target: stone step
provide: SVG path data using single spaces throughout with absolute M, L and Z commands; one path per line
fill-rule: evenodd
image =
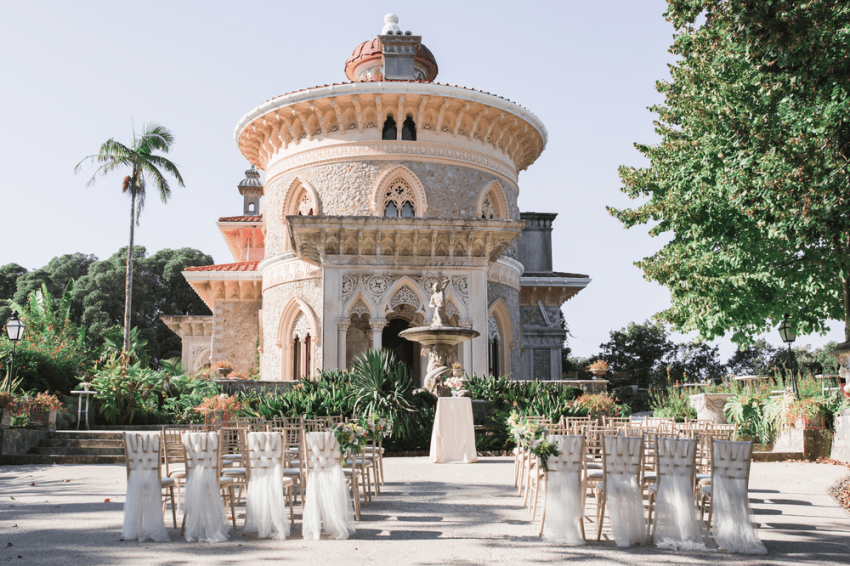
M 123 448 L 100 448 L 56 446 L 39 446 L 30 450 L 30 454 L 42 455 L 59 456 L 65 455 L 70 456 L 84 456 L 88 455 L 97 456 L 118 456 L 123 458 L 124 454 Z
M 752 454 L 752 461 L 757 462 L 780 462 L 789 460 L 800 461 L 804 460 L 804 452 L 762 452 L 754 451 Z
M 6 455 L 0 456 L 0 465 L 36 465 L 59 464 L 123 464 L 125 460 L 123 456 L 106 455 L 78 455 L 74 456 L 60 455 L 26 454 L 28 455 Z
M 75 440 L 112 440 L 123 441 L 123 432 L 119 431 L 58 431 L 50 433 L 50 439 Z
M 40 442 L 40 447 L 68 447 L 91 448 L 111 448 L 123 450 L 123 440 L 79 439 L 49 438 Z

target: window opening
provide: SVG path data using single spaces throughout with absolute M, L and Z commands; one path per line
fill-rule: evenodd
M 408 115 L 402 126 L 402 140 L 409 141 L 416 141 L 416 127 L 412 117 Z
M 397 140 L 397 132 L 396 123 L 392 116 L 393 115 L 389 115 L 384 123 L 382 134 L 382 140 Z

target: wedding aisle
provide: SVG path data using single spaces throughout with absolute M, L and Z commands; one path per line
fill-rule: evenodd
M 820 464 L 753 463 L 750 495 L 761 539 L 770 552 L 767 557 L 706 553 L 689 554 L 658 550 L 650 546 L 620 549 L 611 542 L 591 542 L 581 549 L 556 546 L 538 540 L 539 523 L 532 523 L 513 485 L 513 464 L 510 458 L 480 458 L 476 465 L 434 465 L 424 458 L 386 458 L 386 486 L 370 506 L 364 507 L 354 535 L 348 540 L 305 541 L 301 538 L 300 508 L 296 505 L 296 526 L 290 539 L 283 541 L 253 539 L 240 535 L 244 517 L 238 516 L 238 529 L 227 542 L 216 544 L 186 543 L 175 529 L 168 528 L 171 543 L 120 542 L 126 473 L 124 465 L 82 466 L 0 466 L 0 560 L 23 564 L 133 564 L 249 564 L 263 560 L 277 560 L 291 564 L 474 564 L 523 564 L 580 561 L 584 564 L 750 564 L 845 563 L 850 552 L 850 518 L 826 494 L 827 487 L 848 473 L 847 468 Z

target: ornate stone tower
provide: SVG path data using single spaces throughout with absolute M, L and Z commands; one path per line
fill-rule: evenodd
M 400 30 L 397 17 L 389 14 L 379 36 L 356 46 L 343 67 L 350 82 L 301 90 L 273 98 L 251 110 L 237 123 L 233 138 L 252 168 L 239 188 L 245 199 L 244 217 L 219 219 L 237 263 L 195 269 L 228 273 L 223 277 L 185 272 L 196 290 L 216 305 L 213 342 L 221 335 L 243 343 L 258 341 L 263 379 L 292 380 L 321 369 L 344 368 L 369 347 L 390 349 L 421 380 L 428 360 L 398 333 L 431 318 L 428 296 L 433 281 L 449 279 L 445 304 L 451 324 L 477 330 L 481 336 L 459 346 L 457 356 L 465 368 L 479 374 L 511 374 L 515 378 L 559 378 L 556 366 L 546 375 L 536 375 L 525 363 L 521 294 L 527 283 L 517 241 L 525 225 L 517 205 L 519 173 L 532 164 L 545 148 L 548 134 L 541 121 L 525 108 L 501 97 L 469 88 L 436 83 L 437 60 L 418 35 Z M 247 309 L 255 309 L 259 329 L 250 333 Z M 240 320 L 235 330 L 217 318 L 234 315 Z M 254 168 L 265 171 L 265 184 L 259 188 L 259 176 Z M 260 193 L 264 197 L 262 217 L 258 217 Z M 261 305 L 253 286 L 261 282 Z

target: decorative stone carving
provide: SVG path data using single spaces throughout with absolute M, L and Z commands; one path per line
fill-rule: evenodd
M 302 341 L 311 333 L 310 323 L 307 317 L 301 311 L 297 316 L 293 324 L 293 329 L 291 337 L 291 341 L 297 338 Z
M 376 302 L 382 298 L 385 293 L 391 284 L 392 284 L 396 278 L 388 276 L 374 276 L 368 280 L 367 288 L 372 295 Z
M 488 319 L 488 341 L 491 342 L 498 341 L 496 342 L 501 342 L 501 340 L 498 325 L 494 315 L 490 315 Z
M 385 192 L 382 205 L 382 210 L 386 208 L 390 203 L 394 204 L 397 210 L 401 211 L 405 203 L 409 203 L 414 208 L 414 213 L 418 209 L 416 199 L 412 188 L 408 182 L 402 177 L 398 177 L 390 183 Z
M 551 374 L 550 353 L 548 349 L 539 349 L 534 349 L 533 362 L 533 378 L 537 379 L 548 380 L 552 378 Z
M 373 141 L 336 144 L 329 146 L 310 149 L 296 153 L 274 162 L 267 170 L 267 178 L 271 178 L 280 173 L 308 166 L 338 161 L 347 161 L 360 158 L 384 159 L 386 155 L 396 155 L 401 158 L 406 157 L 420 158 L 439 161 L 458 162 L 494 172 L 516 183 L 518 176 L 515 168 L 505 162 L 476 151 L 440 144 L 418 142 L 414 143 L 386 141 Z
M 465 304 L 468 304 L 468 282 L 466 276 L 454 276 L 451 278 L 453 287 Z
M 369 310 L 365 303 L 361 300 L 357 301 L 350 311 L 352 315 L 353 314 L 361 315 L 365 314 L 369 314 Z
M 726 424 L 727 422 L 724 412 L 725 405 L 728 399 L 735 395 L 722 393 L 703 393 L 705 394 L 691 395 L 689 398 L 691 406 L 696 410 L 698 419 L 703 420 L 710 420 L 718 424 Z
M 343 301 L 346 302 L 350 299 L 355 287 L 357 282 L 357 278 L 353 278 L 348 275 L 342 275 L 342 281 L 341 288 Z
M 307 192 L 302 189 L 302 192 L 299 196 L 297 204 L 296 213 L 299 215 L 310 216 L 314 214 L 315 207 L 312 201 L 311 197 Z
M 303 261 L 295 259 L 293 259 L 273 266 L 263 271 L 263 291 L 280 284 L 300 280 L 321 277 L 321 269 Z
M 482 207 L 482 218 L 487 219 L 493 219 L 496 215 L 496 213 L 491 196 L 488 194 L 485 198 Z
M 521 287 L 521 275 L 516 269 L 504 263 L 497 261 L 490 266 L 488 270 L 488 281 L 503 284 L 519 291 Z
M 449 321 L 454 315 L 461 316 L 457 307 L 452 300 L 448 300 L 446 307 L 446 312 Z
M 373 319 L 368 322 L 370 322 L 370 326 L 374 332 L 380 332 L 387 326 L 388 322 L 386 319 Z
M 416 293 L 406 285 L 396 291 L 390 300 L 390 307 L 394 309 L 397 306 L 401 304 L 408 304 L 413 306 L 417 309 L 421 308 L 421 303 Z
M 347 318 L 339 318 L 341 319 L 337 319 L 338 330 L 344 331 L 348 330 L 351 324 L 351 320 Z

